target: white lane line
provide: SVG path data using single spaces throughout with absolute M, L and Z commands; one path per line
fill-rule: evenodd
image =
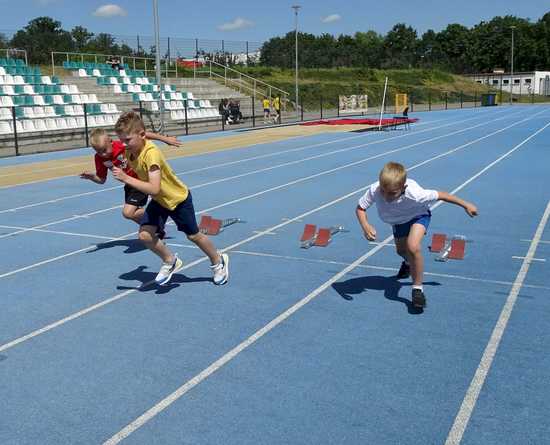
M 232 250 L 231 253 L 245 255 L 262 257 L 285 260 L 319 264 L 344 266 L 348 266 L 350 263 L 341 261 L 307 258 L 298 257 L 246 250 Z M 494 280 L 474 277 L 452 274 L 437 273 L 425 271 L 424 275 L 441 278 L 445 278 L 473 282 L 488 284 L 493 284 L 503 286 L 510 286 L 514 283 L 510 281 Z M 398 271 L 399 268 L 369 265 L 361 265 L 356 268 L 379 270 L 392 273 Z M 546 290 L 550 290 L 550 286 L 545 286 L 529 284 L 524 284 L 523 287 Z M 390 247 L 392 243 L 385 243 L 382 247 Z M 177 245 L 180 247 L 188 247 L 184 245 Z M 380 245 L 383 243 L 379 242 L 375 245 Z
M 304 177 L 278 186 L 273 187 L 220 204 L 197 212 L 197 214 L 207 213 L 229 205 L 253 198 L 268 193 L 327 174 L 377 158 L 385 156 L 392 153 L 408 149 L 417 145 L 425 143 L 429 141 L 441 138 L 441 135 L 433 138 L 376 155 L 342 166 L 312 175 Z M 531 120 L 534 115 L 516 122 L 465 144 L 461 145 L 427 160 L 417 165 L 420 166 L 432 161 L 448 155 L 487 138 L 527 121 Z M 46 260 L 15 270 L 0 274 L 0 279 L 21 272 L 61 259 L 95 248 L 92 246 L 87 249 L 81 249 L 58 256 L 50 260 Z M 117 238 L 122 239 L 135 234 L 134 231 L 122 237 Z M 42 228 L 53 224 L 53 222 L 36 227 Z M 12 235 L 14 233 L 0 236 L 0 238 Z M 437 203 L 436 207 L 442 203 Z M 72 220 L 72 217 L 67 220 Z
M 98 210 L 87 214 L 79 215 L 74 215 L 70 217 L 44 224 L 27 228 L 1 235 L 0 234 L 0 239 L 6 238 L 12 236 L 24 233 L 62 223 L 76 220 L 108 212 L 115 209 L 122 208 L 122 205 L 118 205 L 112 207 Z
M 360 257 L 347 267 L 342 270 L 298 302 L 282 313 L 248 338 L 225 354 L 201 372 L 181 386 L 175 391 L 155 405 L 110 438 L 103 445 L 112 445 L 117 444 L 169 406 L 189 391 L 222 367 L 251 345 L 276 327 L 320 294 L 335 282 L 359 265 L 383 247 L 383 245 L 379 245 Z M 394 236 L 390 236 L 383 241 L 390 242 Z
M 34 331 L 22 337 L 17 338 L 10 342 L 0 346 L 0 352 L 1 352 L 49 331 L 66 323 L 113 302 L 117 301 L 138 290 L 139 289 L 131 289 L 70 315 L 61 320 Z M 271 227 L 261 232 L 233 244 L 221 250 L 222 252 L 229 251 L 258 238 L 269 232 L 277 230 L 303 218 L 347 199 L 365 191 L 367 187 L 362 187 L 358 189 L 295 217 Z M 54 261 L 59 258 L 66 257 L 71 255 L 89 250 L 98 246 L 92 246 L 92 247 L 73 252 L 68 254 L 38 263 L 39 265 Z M 198 264 L 207 261 L 206 257 L 187 264 L 182 270 L 190 268 Z M 426 163 L 425 161 L 409 167 L 409 170 L 413 170 Z M 455 193 L 471 180 L 469 180 L 451 192 Z M 380 244 L 372 250 L 377 251 L 383 248 L 385 244 Z M 16 273 L 18 271 L 13 271 L 0 276 L 0 278 Z M 31 264 L 22 270 L 26 270 L 36 266 Z M 390 236 L 385 241 L 390 242 L 393 238 Z M 487 171 L 487 167 L 481 171 L 483 172 Z M 439 155 L 432 159 L 441 158 Z M 479 173 L 473 177 L 479 177 Z M 122 239 L 125 237 L 120 237 L 117 239 Z M 491 166 L 496 163 L 492 162 Z M 454 150 L 449 151 L 454 153 Z
M 484 122 L 470 127 L 468 127 L 449 133 L 431 138 L 415 143 L 403 146 L 393 150 L 348 164 L 346 164 L 334 169 L 328 170 L 287 183 L 270 189 L 265 190 L 256 194 L 244 196 L 239 199 L 204 210 L 203 212 L 214 210 L 224 206 L 257 196 L 304 181 L 326 174 L 332 173 L 340 169 L 352 167 L 360 163 L 393 153 L 401 151 L 436 140 L 441 139 L 488 124 Z M 106 209 L 102 209 L 91 213 L 69 217 L 26 229 L 2 235 L 0 235 L 0 239 L 19 234 L 24 233 L 33 229 L 48 227 L 54 225 L 97 214 L 120 208 L 122 208 L 122 204 Z M 189 189 L 196 189 L 226 181 L 235 179 L 280 167 L 304 161 L 304 160 L 281 164 L 276 166 L 256 170 L 242 174 L 217 180 L 195 185 L 191 185 Z M 368 143 L 337 150 L 329 154 L 354 149 L 360 148 L 373 143 Z M 532 116 L 511 125 L 513 126 L 532 118 Z M 328 154 L 323 154 L 314 157 L 320 157 L 327 156 Z M 493 122 L 499 120 L 494 118 Z M 500 119 L 505 119 L 510 116 L 508 116 Z
M 546 262 L 546 259 L 542 258 L 529 258 L 528 261 L 533 262 Z M 520 256 L 512 256 L 513 259 L 524 260 L 526 259 L 526 257 Z
M 222 367 L 251 345 L 308 303 L 334 283 L 367 259 L 383 248 L 384 244 L 391 242 L 394 236 L 388 236 L 383 242 L 359 258 L 332 277 L 301 300 L 274 319 L 234 348 L 218 359 L 205 369 L 126 426 L 106 441 L 105 440 L 104 445 L 113 445 L 118 443 L 127 437 L 169 406 L 189 391 Z M 479 177 L 482 172 L 486 172 L 489 168 L 484 168 L 483 170 L 453 190 L 451 193 L 455 193 L 469 183 L 475 178 Z M 550 212 L 550 203 L 549 203 L 545 214 Z M 542 227 L 539 226 L 540 230 L 539 239 L 542 232 Z M 496 163 L 490 163 L 491 167 Z M 504 159 L 504 156 L 498 159 Z
M 347 140 L 354 139 L 366 136 L 366 133 L 360 134 L 313 145 L 272 153 L 224 163 L 188 171 L 187 173 L 202 171 L 214 168 L 236 164 L 256 159 L 261 159 L 265 157 L 276 156 L 280 154 L 329 144 Z M 14 185 L 0 186 L 0 190 L 20 186 L 44 182 L 76 176 L 74 174 L 26 182 Z M 282 143 L 296 139 L 306 138 L 311 135 L 300 135 L 298 136 L 290 137 L 283 140 L 273 142 L 268 144 L 275 144 Z M 444 121 L 451 120 L 454 118 L 444 118 L 426 122 L 422 122 L 415 125 L 416 126 L 426 125 Z M 236 150 L 235 148 L 227 148 L 229 149 L 219 150 L 213 152 L 197 153 L 198 156 L 203 156 L 225 151 Z M 267 143 L 263 142 L 261 143 L 249 144 L 237 149 L 249 148 L 251 147 L 264 145 Z M 58 200 L 68 199 L 72 197 L 72 196 L 58 198 Z M 465 120 L 477 119 L 480 116 L 476 116 Z M 104 190 L 93 192 L 94 193 L 98 193 Z M 498 114 L 504 114 L 504 110 Z M 188 141 L 189 145 L 194 142 Z M 71 164 L 75 166 L 80 164 Z M 26 206 L 20 207 L 25 209 Z M 50 201 L 55 203 L 55 200 Z M 40 205 L 38 202 L 36 205 Z M 414 134 L 415 132 L 410 133 Z
M 479 365 L 472 380 L 446 440 L 445 445 L 459 445 L 466 429 L 480 393 L 492 364 L 522 286 L 530 266 L 530 259 L 534 257 L 538 245 L 544 229 L 550 216 L 550 202 L 549 201 L 546 209 L 540 221 L 527 253 L 526 258 L 523 262 L 509 294 L 482 357 Z
M 550 241 L 541 240 L 540 239 L 539 244 L 550 244 Z M 533 240 L 529 239 L 522 239 L 519 241 L 525 242 L 529 242 L 529 243 Z
M 289 153 L 301 151 L 322 146 L 346 141 L 350 139 L 356 139 L 365 135 L 359 135 L 338 139 L 316 144 L 312 144 L 304 146 L 246 158 L 217 164 L 185 171 L 176 173 L 178 176 L 191 174 L 217 168 L 224 167 L 261 159 L 278 156 Z M 79 197 L 102 193 L 124 187 L 119 185 L 93 191 L 60 197 L 54 199 L 2 210 L 0 210 L 0 214 L 7 212 L 12 212 L 20 210 L 58 202 Z M 479 116 L 453 122 L 452 123 L 429 128 L 419 131 L 398 136 L 390 137 L 371 142 L 364 145 L 377 144 L 396 139 L 426 132 L 454 125 L 479 118 Z M 519 113 L 518 112 L 508 114 L 507 118 Z M 262 144 L 253 144 L 257 146 Z M 441 119 L 444 121 L 449 119 Z M 433 121 L 429 123 L 439 122 Z
M 30 229 L 25 228 L 16 226 L 0 225 L 0 228 L 4 228 L 16 230 L 23 230 L 35 232 L 55 234 L 71 236 L 89 238 L 94 238 L 108 240 L 114 240 L 117 239 L 113 237 L 90 234 L 61 231 L 58 231 L 34 228 Z

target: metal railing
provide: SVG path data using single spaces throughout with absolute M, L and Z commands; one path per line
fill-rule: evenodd
M 255 78 L 230 67 L 208 59 L 205 64 L 207 70 L 196 70 L 195 75 L 207 75 L 211 79 L 215 79 L 223 81 L 224 85 L 232 88 L 241 92 L 247 93 L 257 100 L 266 97 L 271 99 L 275 97 L 280 97 L 283 108 L 289 101 L 289 93 L 277 87 Z M 223 70 L 223 74 L 219 73 Z
M 25 65 L 28 65 L 27 51 L 26 50 L 11 48 L 7 48 L 3 49 L 0 49 L 0 55 L 5 55 L 5 58 L 10 58 L 17 59 L 22 58 L 18 56 L 22 55 L 25 61 Z
M 151 75 L 155 74 L 156 58 L 133 56 L 122 56 L 114 54 L 81 53 L 67 52 L 59 52 L 55 51 L 51 53 L 52 75 L 55 75 L 55 67 L 64 68 L 63 62 L 79 62 L 83 63 L 88 62 L 110 64 L 108 60 L 113 57 L 116 57 L 122 65 L 127 64 L 130 69 L 144 71 L 145 76 Z M 184 70 L 180 67 L 178 72 L 178 66 L 177 59 L 168 59 L 164 58 L 160 60 L 161 68 L 161 73 L 167 78 L 171 76 L 178 78 Z

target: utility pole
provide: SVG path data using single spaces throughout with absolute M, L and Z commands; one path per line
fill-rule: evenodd
M 291 7 L 294 9 L 295 15 L 295 92 L 296 108 L 296 112 L 297 120 L 301 119 L 300 118 L 299 105 L 299 96 L 298 91 L 299 93 L 298 82 L 298 12 L 301 6 L 295 5 Z

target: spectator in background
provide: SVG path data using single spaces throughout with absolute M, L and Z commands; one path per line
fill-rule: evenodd
M 264 98 L 262 102 L 264 114 L 264 122 L 266 122 L 269 120 L 270 116 L 270 101 L 265 95 Z
M 273 108 L 276 114 L 276 123 L 280 123 L 281 122 L 280 117 L 280 99 L 278 96 L 273 99 Z

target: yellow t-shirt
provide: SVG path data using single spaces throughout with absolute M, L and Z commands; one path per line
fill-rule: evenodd
M 270 103 L 269 99 L 265 99 L 261 102 L 263 103 L 263 108 L 265 109 L 269 109 L 270 107 Z
M 278 111 L 280 108 L 280 101 L 278 97 L 276 97 L 273 101 L 273 105 L 274 109 Z
M 145 145 L 135 160 L 132 155 L 128 150 L 126 154 L 130 165 L 137 175 L 140 180 L 149 182 L 149 170 L 155 165 L 159 167 L 161 175 L 160 192 L 151 198 L 159 203 L 163 207 L 172 210 L 187 198 L 189 192 L 187 187 L 175 174 L 170 166 L 166 161 L 162 152 L 151 141 L 147 140 Z

